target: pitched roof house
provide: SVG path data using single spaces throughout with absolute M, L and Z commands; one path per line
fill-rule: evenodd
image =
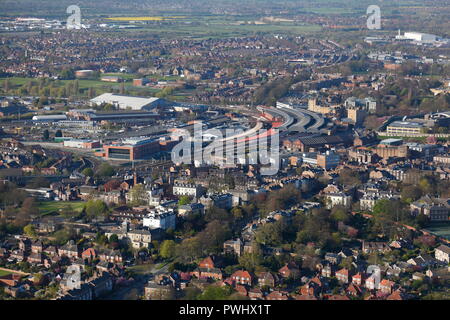
M 282 278 L 295 278 L 299 277 L 300 273 L 300 271 L 296 264 L 291 262 L 286 264 L 281 268 L 278 271 Z
M 236 283 L 238 284 L 251 285 L 253 279 L 251 275 L 248 271 L 244 270 L 238 270 L 231 275 L 231 279 Z

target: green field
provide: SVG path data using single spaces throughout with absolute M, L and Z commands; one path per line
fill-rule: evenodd
M 11 274 L 11 272 L 2 270 L 0 270 L 0 277 L 1 277 Z
M 273 24 L 269 23 L 265 24 L 240 24 L 242 25 L 226 23 L 207 23 L 205 24 L 186 24 L 156 26 L 146 26 L 141 28 L 120 30 L 123 32 L 130 32 L 137 33 L 142 32 L 163 35 L 166 37 L 173 36 L 177 37 L 182 36 L 200 40 L 203 39 L 230 37 L 247 36 L 256 34 L 275 33 L 284 33 L 294 35 L 301 35 L 306 33 L 317 32 L 322 29 L 320 26 L 316 25 L 285 23 L 279 23 Z
M 60 209 L 67 208 L 71 208 L 69 209 L 77 212 L 81 212 L 84 208 L 85 202 L 79 201 L 74 202 L 74 201 L 69 202 L 61 201 L 50 201 L 46 202 L 40 202 L 38 206 L 41 215 L 59 214 Z
M 78 81 L 80 92 L 85 92 L 90 88 L 94 88 L 97 95 L 107 92 L 111 92 L 113 90 L 119 90 L 121 85 L 120 83 L 111 83 L 98 80 L 91 80 L 79 79 Z M 142 88 L 138 87 L 134 87 L 129 79 L 135 77 L 132 75 L 125 75 L 120 74 L 120 76 L 128 80 L 128 82 L 124 82 L 124 89 L 135 92 L 145 96 L 152 96 L 161 90 L 146 87 Z M 38 79 L 36 78 L 16 77 L 12 77 L 8 78 L 2 77 L 0 79 L 0 83 L 3 83 L 7 79 L 10 83 L 12 88 L 17 89 L 26 84 L 30 81 L 37 83 Z M 53 82 L 55 87 L 57 88 L 65 86 L 68 83 L 76 81 L 74 80 L 57 80 Z M 109 75 L 114 75 L 112 74 L 106 74 Z

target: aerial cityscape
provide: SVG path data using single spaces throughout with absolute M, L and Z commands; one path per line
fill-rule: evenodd
M 276 300 L 324 300 L 450 300 L 450 5 L 447 0 L 282 0 L 140 0 L 59 0 L 1 0 L 0 13 L 0 300 L 79 300 L 264 301 L 264 305 Z M 212 317 L 212 310 L 194 309 L 191 314 Z M 189 314 L 188 306 L 178 314 Z

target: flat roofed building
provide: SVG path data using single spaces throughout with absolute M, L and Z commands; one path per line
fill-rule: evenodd
M 47 115 L 33 116 L 32 119 L 33 121 L 46 122 L 52 122 L 56 121 L 67 120 L 67 116 L 65 115 L 59 115 L 55 114 L 57 115 Z
M 326 170 L 334 169 L 335 168 L 339 165 L 340 161 L 340 156 L 336 153 L 333 151 L 327 151 L 326 153 L 320 154 L 317 155 L 317 165 L 325 169 Z
M 404 38 L 411 40 L 418 41 L 429 42 L 427 41 L 433 42 L 437 40 L 437 36 L 432 34 L 423 33 L 417 32 L 405 32 L 404 34 Z
M 156 107 L 168 105 L 167 101 L 155 97 L 149 98 L 137 97 L 121 95 L 109 93 L 105 93 L 101 95 L 90 100 L 92 106 L 93 105 L 110 104 L 115 106 L 120 109 L 142 110 L 155 108 Z
M 394 122 L 387 126 L 387 133 L 390 134 L 402 136 L 401 135 L 415 134 L 419 134 L 421 133 L 421 129 L 424 127 L 422 123 L 407 121 L 394 121 Z
M 99 148 L 100 146 L 100 142 L 98 141 L 83 139 L 71 139 L 67 140 L 64 140 L 62 144 L 66 147 L 84 149 L 88 149 Z
M 385 139 L 381 141 L 380 140 L 380 144 L 384 145 L 393 146 L 398 146 L 403 144 L 403 140 L 402 139 L 388 138 L 390 139 Z
M 145 159 L 151 156 L 151 155 L 160 151 L 160 147 L 159 140 L 148 138 L 138 138 L 129 138 L 125 139 L 120 143 L 113 144 L 104 146 L 104 153 L 105 158 L 109 159 L 126 160 L 136 160 Z

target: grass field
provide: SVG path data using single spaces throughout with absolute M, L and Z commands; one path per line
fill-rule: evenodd
M 81 212 L 84 208 L 85 202 L 79 201 L 75 202 L 53 201 L 50 201 L 46 202 L 40 202 L 38 206 L 41 215 L 43 215 L 58 214 L 60 209 L 65 208 L 69 208 L 77 212 Z
M 98 80 L 89 80 L 79 79 L 78 82 L 80 91 L 85 91 L 91 88 L 95 89 L 97 95 L 106 92 L 111 92 L 112 89 L 119 89 L 121 84 L 119 83 L 110 83 Z M 128 82 L 124 82 L 124 87 L 128 90 L 139 92 L 145 95 L 152 95 L 161 90 L 155 89 L 146 87 L 142 88 L 133 86 L 130 78 L 134 78 L 133 75 L 126 75 L 120 74 L 120 76 L 128 80 Z M 9 78 L 0 78 L 0 83 L 3 83 L 6 79 L 11 83 L 12 88 L 16 89 L 26 84 L 30 81 L 35 81 L 35 84 L 38 79 L 34 78 L 18 77 L 11 77 Z M 72 83 L 76 80 L 58 80 L 54 82 L 56 87 L 62 87 L 71 81 Z M 116 75 L 114 74 L 105 74 L 108 75 Z
M 323 29 L 317 25 L 300 24 L 302 25 L 285 23 L 269 24 L 241 24 L 241 25 L 219 22 L 210 22 L 212 23 L 200 24 L 191 24 L 187 23 L 170 26 L 168 25 L 151 25 L 135 29 L 125 29 L 121 32 L 132 32 L 136 33 L 143 32 L 163 35 L 166 36 L 185 36 L 196 39 L 218 38 L 227 37 L 246 36 L 261 33 L 285 33 L 293 35 L 301 35 L 306 33 L 317 32 Z
M 11 272 L 2 270 L 0 270 L 0 277 L 5 276 L 11 274 Z

